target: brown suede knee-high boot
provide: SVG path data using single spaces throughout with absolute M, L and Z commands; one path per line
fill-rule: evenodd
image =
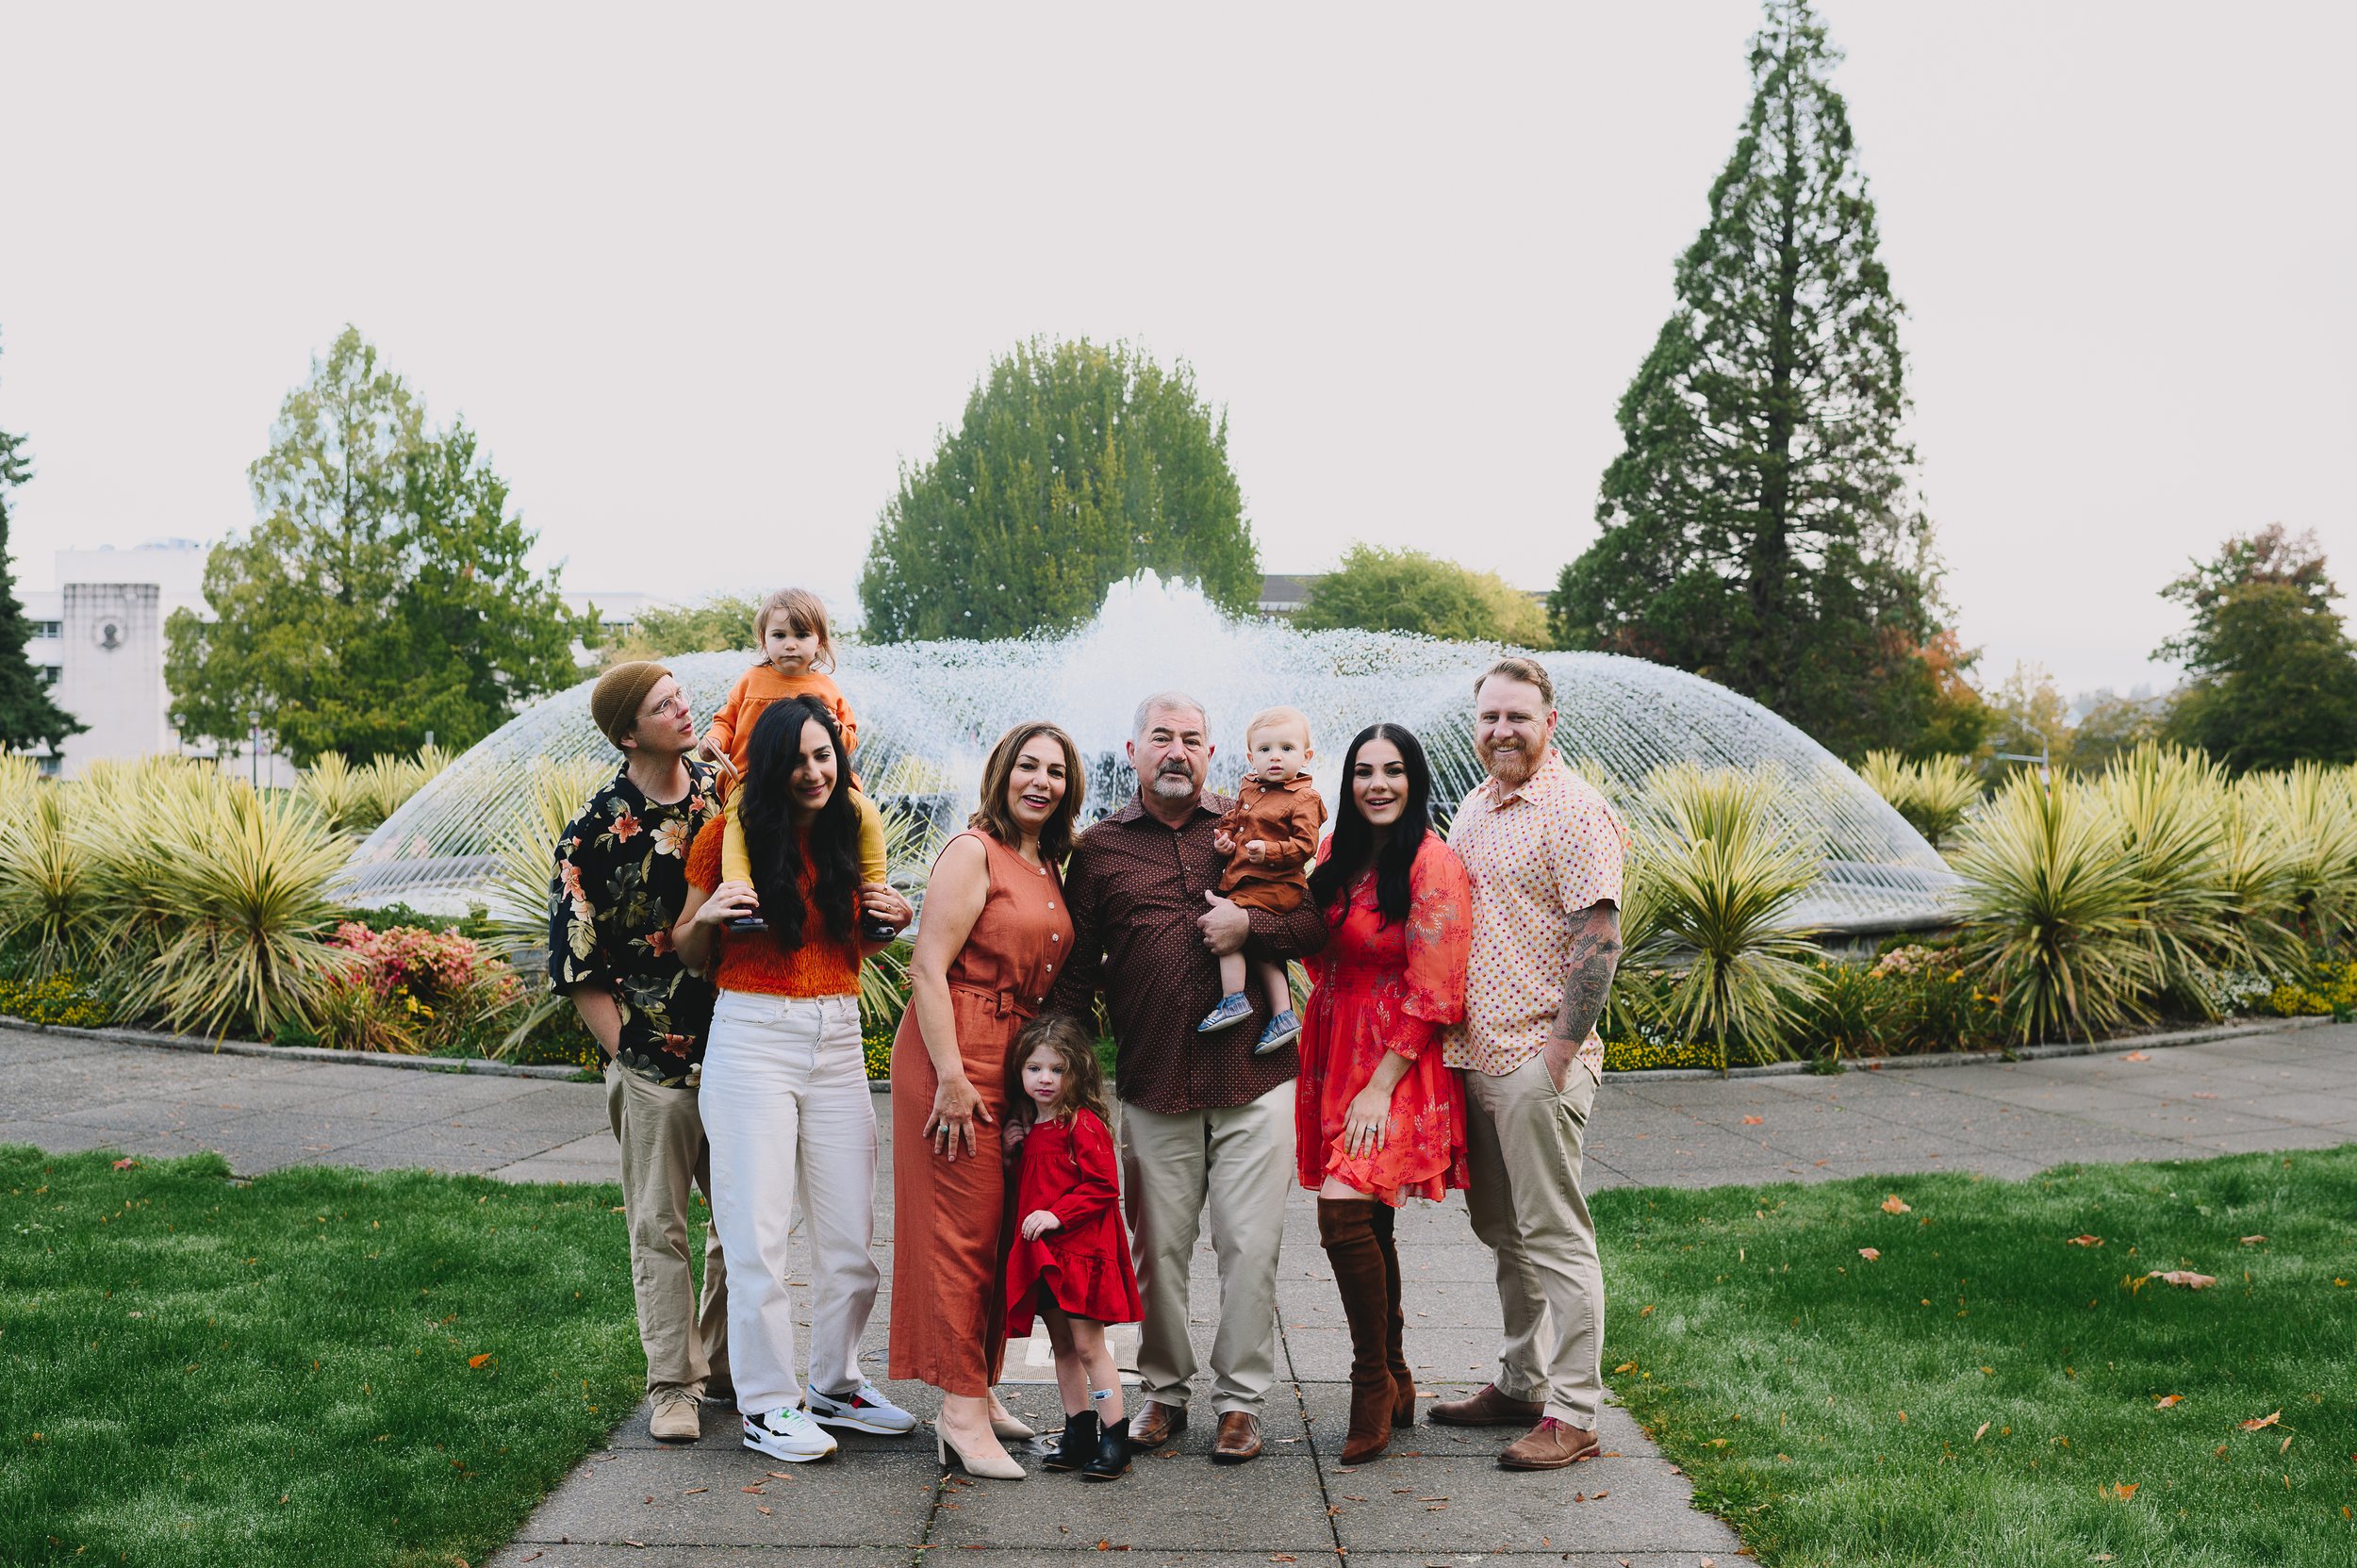
M 1349 1329 L 1353 1349 L 1349 1426 L 1340 1462 L 1353 1465 L 1378 1456 L 1389 1443 L 1396 1391 L 1384 1350 L 1389 1296 L 1384 1259 L 1373 1227 L 1371 1211 L 1382 1205 L 1362 1199 L 1342 1200 L 1319 1197 L 1317 1205 L 1322 1244 L 1332 1266 Z
M 1394 1240 L 1395 1209 L 1378 1200 L 1371 1204 L 1372 1227 L 1384 1261 L 1387 1283 L 1386 1362 L 1396 1391 L 1392 1422 L 1394 1428 L 1413 1427 L 1416 1413 L 1416 1384 L 1405 1357 L 1402 1278 Z

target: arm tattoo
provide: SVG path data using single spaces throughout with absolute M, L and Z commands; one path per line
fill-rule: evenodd
M 1566 967 L 1563 1000 L 1554 1025 L 1553 1038 L 1574 1046 L 1586 1040 L 1602 1014 L 1623 949 L 1617 906 L 1601 902 L 1574 916 L 1570 955 Z

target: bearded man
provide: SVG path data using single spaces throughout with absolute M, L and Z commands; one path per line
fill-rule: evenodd
M 1594 1230 L 1580 1181 L 1585 1131 L 1601 1081 L 1603 1048 L 1595 1030 L 1621 954 L 1619 913 L 1627 832 L 1607 800 L 1563 763 L 1553 747 L 1557 718 L 1550 676 L 1537 661 L 1507 657 L 1475 683 L 1475 746 L 1489 776 L 1466 797 L 1449 834 L 1472 883 L 1473 929 L 1464 1019 L 1444 1037 L 1444 1061 L 1465 1071 L 1471 1182 L 1467 1200 L 1475 1234 L 1494 1252 L 1505 1335 L 1496 1378 L 1470 1398 L 1434 1405 L 1429 1419 L 1445 1425 L 1528 1427 L 1499 1457 L 1503 1468 L 1558 1470 L 1597 1452 L 1604 1295 Z

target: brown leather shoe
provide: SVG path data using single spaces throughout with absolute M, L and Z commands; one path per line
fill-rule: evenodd
M 1148 1450 L 1162 1446 L 1185 1429 L 1187 1425 L 1187 1412 L 1184 1406 L 1146 1400 L 1129 1425 L 1129 1437 L 1134 1449 Z
M 1501 1468 L 1530 1471 L 1559 1469 L 1594 1455 L 1599 1449 L 1599 1437 L 1594 1431 L 1581 1429 L 1552 1418 L 1542 1418 L 1531 1431 L 1506 1448 L 1497 1461 Z
M 1433 1423 L 1454 1426 L 1524 1426 L 1540 1420 L 1544 1409 L 1539 1402 L 1512 1398 L 1502 1394 L 1492 1382 L 1467 1399 L 1435 1402 L 1426 1412 L 1426 1418 Z
M 1230 1464 L 1244 1462 L 1260 1456 L 1262 1450 L 1262 1438 L 1259 1416 L 1247 1411 L 1234 1411 L 1222 1414 L 1211 1456 L 1213 1462 Z

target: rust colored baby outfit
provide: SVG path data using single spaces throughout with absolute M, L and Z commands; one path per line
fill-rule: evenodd
M 1235 845 L 1220 882 L 1220 894 L 1244 906 L 1285 914 L 1301 908 L 1307 898 L 1307 867 L 1316 853 L 1326 810 L 1307 773 L 1281 785 L 1270 785 L 1256 778 L 1245 779 L 1235 805 L 1219 819 L 1218 830 L 1232 835 Z M 1244 846 L 1255 838 L 1263 842 L 1265 858 L 1257 864 L 1245 858 Z

